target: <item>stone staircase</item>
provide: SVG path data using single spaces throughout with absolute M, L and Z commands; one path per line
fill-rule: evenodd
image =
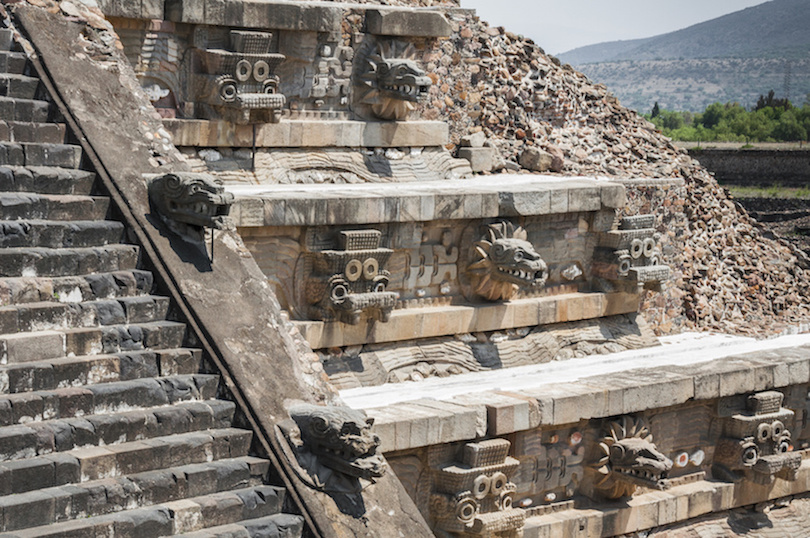
M 270 467 L 268 460 L 250 455 L 253 432 L 233 427 L 235 404 L 219 398 L 220 376 L 204 373 L 201 350 L 186 348 L 186 324 L 168 320 L 169 298 L 154 294 L 153 273 L 139 267 L 139 247 L 122 242 L 125 232 L 123 223 L 104 219 L 111 213 L 109 199 L 98 192 L 93 171 L 82 170 L 82 148 L 66 142 L 66 130 L 36 77 L 31 75 L 25 54 L 16 50 L 10 30 L 0 28 L 0 536 L 106 536 L 147 537 L 164 535 L 297 538 L 303 531 L 303 518 L 283 513 L 285 489 L 266 484 Z

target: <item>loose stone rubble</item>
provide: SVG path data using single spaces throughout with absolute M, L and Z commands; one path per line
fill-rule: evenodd
M 699 163 L 654 130 L 653 125 L 626 108 L 600 84 L 596 84 L 546 53 L 529 39 L 492 26 L 472 15 L 456 15 L 451 22 L 460 29 L 452 38 L 424 55 L 428 71 L 438 78 L 422 116 L 449 121 L 454 145 L 471 132 L 483 132 L 503 159 L 498 167 L 506 171 L 518 170 L 518 159 L 529 147 L 564 157 L 561 174 L 607 176 L 613 179 L 638 177 L 683 179 L 686 187 L 656 194 L 653 186 L 638 186 L 638 193 L 628 192 L 631 204 L 627 210 L 656 211 L 666 263 L 674 269 L 674 277 L 661 295 L 648 296 L 641 309 L 657 332 L 668 333 L 693 328 L 762 335 L 778 333 L 808 320 L 808 258 L 786 242 L 763 231 Z

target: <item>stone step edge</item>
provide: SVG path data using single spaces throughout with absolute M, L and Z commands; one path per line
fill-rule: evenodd
M 257 490 L 271 488 L 279 495 L 282 506 L 276 514 L 256 519 L 260 520 L 281 516 L 297 517 L 301 516 L 290 516 L 281 512 L 286 494 L 285 490 L 276 486 L 258 485 L 156 504 L 150 506 L 79 519 L 68 520 L 37 527 L 30 527 L 12 532 L 13 536 L 23 538 L 69 536 L 78 536 L 78 532 L 87 529 L 89 536 L 114 536 L 117 522 L 120 526 L 123 518 L 145 514 L 163 512 L 171 519 L 173 536 L 188 533 L 203 532 L 208 529 L 214 530 L 233 526 L 244 520 L 223 525 L 219 523 L 209 527 L 201 526 L 200 515 L 205 502 L 219 498 L 235 497 Z
M 113 522 L 119 522 L 123 515 L 137 511 L 151 511 L 156 508 L 160 509 L 166 505 L 193 499 L 201 500 L 219 495 L 226 495 L 230 492 L 250 489 L 263 486 L 270 461 L 252 456 L 243 456 L 238 458 L 230 458 L 208 462 L 184 465 L 120 477 L 116 479 L 137 479 L 144 475 L 149 475 L 156 472 L 167 471 L 182 472 L 186 470 L 195 471 L 201 466 L 223 464 L 230 462 L 244 462 L 247 466 L 247 470 L 251 479 L 246 487 L 213 491 L 187 499 L 176 499 L 154 504 L 143 505 L 133 509 L 124 509 L 82 518 L 53 522 L 39 527 L 25 527 L 5 531 L 10 536 L 18 537 L 43 535 L 52 537 L 53 526 L 64 525 L 70 525 L 76 522 L 87 522 L 95 519 L 108 518 Z M 37 493 L 39 497 L 48 497 L 48 490 L 63 490 L 66 486 L 73 490 L 83 489 L 89 492 L 96 485 L 103 487 L 107 483 L 117 478 L 105 478 L 98 480 L 82 483 L 78 485 L 70 485 L 33 491 L 22 495 Z M 33 529 L 39 528 L 47 532 L 43 534 L 31 534 Z M 132 492 L 124 490 L 124 495 Z M 109 536 L 118 534 L 113 533 Z
M 740 394 L 747 394 L 810 382 L 810 344 L 760 352 L 736 354 L 706 362 L 684 365 L 664 365 L 652 368 L 637 368 L 560 384 L 547 381 L 533 389 L 510 390 L 484 390 L 438 400 L 423 398 L 383 406 L 361 405 L 350 396 L 351 391 L 343 391 L 341 395 L 349 406 L 364 408 L 369 416 L 375 419 L 374 429 L 381 439 L 383 453 L 479 438 L 485 435 L 496 436 L 543 427 L 573 424 L 583 420 L 609 417 L 678 405 L 691 400 L 708 400 Z M 434 392 L 441 395 L 441 387 L 436 385 Z
M 49 360 L 7 364 L 0 365 L 0 396 L 15 394 L 30 393 L 40 391 L 51 391 L 63 388 L 74 388 L 111 382 L 124 381 L 155 377 L 151 375 L 121 379 L 120 374 L 120 361 L 126 356 L 149 354 L 156 354 L 155 360 L 158 371 L 157 377 L 167 377 L 175 375 L 190 375 L 199 374 L 199 371 L 178 371 L 176 358 L 187 353 L 191 356 L 186 360 L 198 363 L 202 361 L 202 350 L 198 348 L 181 348 L 164 349 L 144 349 L 96 355 L 85 355 L 69 357 L 62 357 Z M 42 370 L 46 371 L 55 367 L 74 368 L 85 362 L 89 372 L 81 372 L 89 376 L 85 382 L 62 385 L 60 380 L 53 388 L 41 388 L 14 392 L 10 392 L 11 381 L 8 373 L 13 370 L 29 370 L 24 374 L 29 381 L 35 375 L 34 370 Z M 119 369 L 115 377 L 107 377 L 95 371 L 91 377 L 90 371 L 96 367 L 96 363 L 103 363 L 108 361 L 119 361 Z
M 625 506 L 596 509 L 572 509 L 527 518 L 524 530 L 524 538 L 535 538 L 551 536 L 610 536 L 627 535 L 656 527 L 674 524 L 704 515 L 806 493 L 806 485 L 810 479 L 810 460 L 804 459 L 800 467 L 798 479 L 794 481 L 776 480 L 772 487 L 756 486 L 747 482 L 731 483 L 703 480 L 672 488 L 666 491 L 656 491 L 636 495 L 627 501 Z

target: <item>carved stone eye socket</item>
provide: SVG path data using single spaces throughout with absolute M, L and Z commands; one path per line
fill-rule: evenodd
M 785 438 L 779 441 L 776 448 L 776 453 L 781 454 L 786 453 L 790 451 L 790 444 L 789 439 Z
M 262 60 L 258 60 L 253 67 L 253 76 L 256 81 L 262 82 L 268 78 L 270 70 L 269 66 L 266 61 Z
M 220 96 L 223 101 L 228 102 L 235 101 L 237 93 L 237 89 L 235 84 L 231 82 L 222 85 L 220 89 Z
M 643 254 L 644 248 L 643 242 L 639 239 L 632 239 L 630 246 L 630 254 L 633 259 L 638 259 Z
M 780 421 L 774 421 L 771 425 L 771 432 L 773 440 L 779 440 L 782 436 L 785 430 L 784 424 Z
M 758 426 L 757 431 L 757 439 L 761 442 L 771 438 L 772 431 L 771 424 L 763 423 Z
M 264 83 L 263 89 L 263 93 L 268 94 L 275 94 L 276 92 L 276 81 L 274 80 L 266 80 Z
M 655 249 L 655 242 L 652 238 L 648 238 L 643 241 L 643 256 L 649 258 L 653 256 Z
M 373 258 L 368 258 L 363 263 L 363 277 L 367 280 L 373 280 L 377 275 L 379 271 L 379 264 L 377 260 Z
M 253 67 L 249 61 L 243 59 L 238 62 L 235 69 L 235 76 L 239 81 L 243 82 L 247 81 L 250 77 L 253 71 Z
M 516 250 L 514 254 L 514 260 L 519 262 L 523 260 L 525 256 L 525 253 L 521 250 Z
M 473 486 L 473 494 L 475 498 L 480 499 L 484 498 L 489 492 L 490 486 L 490 478 L 485 475 L 480 475 L 475 478 Z
M 461 500 L 457 505 L 456 512 L 457 519 L 466 524 L 473 521 L 477 510 L 477 504 L 473 499 L 468 498 Z
M 363 265 L 360 261 L 356 259 L 351 259 L 346 265 L 344 272 L 344 274 L 350 282 L 354 282 L 358 280 L 363 273 Z
M 385 282 L 377 282 L 374 287 L 373 291 L 377 293 L 381 293 L 386 291 L 386 286 Z
M 745 447 L 741 458 L 744 465 L 753 465 L 757 461 L 758 457 L 758 449 L 754 445 L 750 445 Z
M 619 275 L 627 275 L 630 270 L 632 262 L 630 256 L 625 256 L 620 258 L 618 266 L 617 271 Z

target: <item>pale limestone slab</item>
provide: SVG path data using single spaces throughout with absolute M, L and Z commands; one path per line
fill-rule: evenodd
M 611 315 L 637 312 L 638 295 L 619 293 L 572 293 L 553 296 L 513 300 L 506 303 L 480 304 L 475 306 L 453 305 L 395 310 L 387 323 L 372 321 L 366 324 L 348 325 L 336 322 L 310 321 L 292 321 L 313 349 L 318 349 L 375 343 L 383 343 L 468 333 L 492 331 L 569 321 L 575 321 Z
M 172 119 L 163 120 L 176 145 L 190 147 L 228 147 L 261 148 L 338 148 L 379 147 L 383 148 L 422 147 L 437 147 L 446 145 L 449 140 L 449 126 L 443 122 L 421 121 L 395 122 L 373 122 L 334 120 L 324 121 L 286 120 L 276 123 L 259 124 L 254 127 L 250 125 L 240 125 L 218 120 Z

